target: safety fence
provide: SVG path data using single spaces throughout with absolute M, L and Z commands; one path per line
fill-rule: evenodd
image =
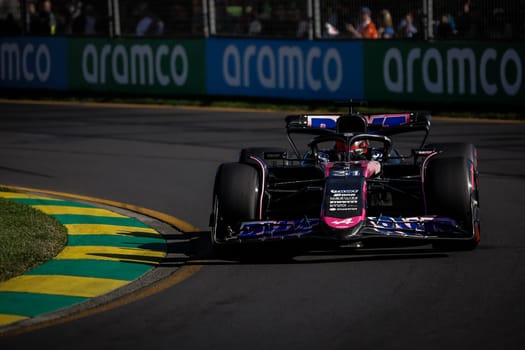
M 370 20 L 374 23 L 378 38 L 403 38 L 449 40 L 457 39 L 476 40 L 525 40 L 525 0 L 407 0 L 394 2 L 389 0 L 171 0 L 148 1 L 138 0 L 0 0 L 0 35 L 61 35 L 127 37 L 215 37 L 219 36 L 240 37 L 320 39 L 346 39 L 359 38 L 365 23 Z
M 319 41 L 211 38 L 207 39 L 136 39 L 24 37 L 0 37 L 0 88 L 41 89 L 82 92 L 104 92 L 115 94 L 155 95 L 173 98 L 192 95 L 265 97 L 315 101 L 328 101 L 348 99 L 365 99 L 371 101 L 400 101 L 426 103 L 464 103 L 486 105 L 525 106 L 525 91 L 523 80 L 525 46 L 510 43 L 480 42 L 438 42 L 434 43 L 399 40 Z

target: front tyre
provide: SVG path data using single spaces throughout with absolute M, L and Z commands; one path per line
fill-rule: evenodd
M 425 189 L 426 193 L 427 213 L 433 215 L 443 216 L 456 220 L 463 229 L 468 233 L 468 237 L 464 240 L 439 241 L 434 243 L 434 248 L 442 250 L 472 250 L 476 248 L 480 241 L 479 193 L 478 190 L 478 177 L 476 168 L 473 160 L 466 157 L 438 157 L 430 161 L 426 170 Z
M 259 216 L 259 197 L 260 199 L 259 176 L 257 170 L 250 165 L 238 163 L 228 163 L 220 166 L 216 176 L 215 183 L 211 223 L 211 241 L 214 246 L 220 245 L 233 237 L 241 222 L 257 220 Z

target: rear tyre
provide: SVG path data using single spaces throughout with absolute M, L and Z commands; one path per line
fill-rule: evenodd
M 435 144 L 429 144 L 424 147 L 437 150 L 441 153 L 437 157 L 441 158 L 464 157 L 473 162 L 477 168 L 477 150 L 473 144 L 461 143 L 437 143 Z
M 259 176 L 257 170 L 250 165 L 238 163 L 228 163 L 220 166 L 216 174 L 211 222 L 211 242 L 214 247 L 222 246 L 237 228 L 238 230 L 240 222 L 257 220 L 258 216 L 260 187 L 259 189 Z
M 479 210 L 479 201 L 477 187 L 477 174 L 472 160 L 465 157 L 442 157 L 438 156 L 430 160 L 426 170 L 425 184 L 427 211 L 429 214 L 447 217 L 456 220 L 463 229 L 471 234 L 471 237 L 461 241 L 442 241 L 434 243 L 434 248 L 442 250 L 472 250 L 478 246 L 480 239 Z

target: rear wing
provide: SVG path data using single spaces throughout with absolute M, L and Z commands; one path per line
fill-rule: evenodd
M 423 147 L 429 134 L 430 129 L 431 115 L 427 113 L 419 112 L 405 113 L 371 114 L 368 115 L 354 114 L 347 115 L 341 114 L 326 114 L 290 115 L 286 117 L 287 138 L 298 157 L 300 158 L 300 153 L 291 135 L 293 134 L 326 135 L 343 134 L 348 135 L 369 134 L 387 136 L 409 132 L 418 131 L 422 131 L 425 133 L 419 148 Z
M 366 125 L 363 130 L 354 130 L 357 132 L 383 135 L 387 136 L 399 133 L 414 131 L 424 131 L 429 132 L 430 128 L 431 115 L 427 113 L 413 113 L 396 113 L 363 115 L 359 114 L 352 115 L 334 114 L 323 114 L 315 115 L 311 114 L 305 115 L 290 115 L 286 117 L 286 127 L 289 133 L 298 133 L 323 134 L 330 129 L 330 133 L 343 131 L 338 130 L 338 120 L 344 117 L 345 119 L 354 118 L 362 119 Z

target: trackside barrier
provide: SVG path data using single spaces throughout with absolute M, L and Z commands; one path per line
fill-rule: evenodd
M 207 43 L 207 81 L 208 93 L 215 95 L 278 97 L 293 99 L 312 99 L 327 100 L 353 98 L 364 98 L 363 87 L 363 42 L 301 41 L 209 39 Z
M 43 89 L 63 91 L 143 94 L 173 97 L 189 95 L 242 96 L 327 101 L 352 98 L 372 101 L 402 101 L 424 103 L 443 103 L 449 102 L 488 105 L 525 106 L 524 71 L 525 45 L 521 43 L 469 42 L 430 42 L 389 40 L 377 41 L 316 41 L 212 38 L 208 39 L 162 40 L 78 38 L 3 37 L 0 40 L 0 88 Z
M 0 37 L 0 88 L 24 88 L 58 90 L 66 90 L 68 81 L 67 70 L 67 57 L 66 53 L 67 41 L 63 38 Z
M 69 89 L 76 91 L 94 91 L 157 95 L 206 94 L 205 77 L 205 41 L 200 39 L 194 40 L 176 40 L 96 39 L 82 39 L 68 39 Z
M 499 44 L 495 42 L 472 43 L 466 42 L 434 43 L 420 42 L 415 45 L 409 42 L 395 41 L 393 42 L 365 42 L 365 95 L 369 100 L 432 102 L 458 102 L 488 104 L 523 105 L 525 94 L 524 82 L 525 44 Z

